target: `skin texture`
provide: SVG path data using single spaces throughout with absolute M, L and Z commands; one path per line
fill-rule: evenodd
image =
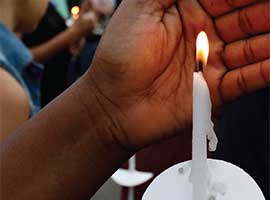
M 71 88 L 49 105 L 38 115 L 19 129 L 3 142 L 0 148 L 1 164 L 1 197 L 6 200 L 29 199 L 45 200 L 72 199 L 89 199 L 112 173 L 137 150 L 165 138 L 172 137 L 172 130 L 182 130 L 191 124 L 192 108 L 191 110 L 192 74 L 195 68 L 194 54 L 196 34 L 203 29 L 208 33 L 211 48 L 209 62 L 203 71 L 211 91 L 211 97 L 215 108 L 221 106 L 225 100 L 236 98 L 243 93 L 243 87 L 246 92 L 268 86 L 269 78 L 269 65 L 265 65 L 245 66 L 229 71 L 223 63 L 223 48 L 226 43 L 218 35 L 227 35 L 221 32 L 217 34 L 214 20 L 206 12 L 197 1 L 181 0 L 176 2 L 172 0 L 125 0 L 120 7 L 113 18 L 99 46 L 91 69 Z M 238 80 L 248 80 L 255 85 L 246 84 Z
M 232 30 L 223 28 L 233 23 L 229 18 L 234 17 L 234 13 L 213 20 L 197 1 L 179 0 L 175 5 L 174 1 L 143 0 L 139 1 L 132 1 L 126 0 L 122 4 L 114 17 L 105 34 L 97 51 L 93 64 L 92 70 L 89 74 L 94 84 L 107 101 L 104 103 L 108 113 L 114 113 L 113 120 L 118 127 L 115 133 L 122 143 L 137 147 L 146 139 L 152 142 L 154 134 L 160 138 L 165 138 L 171 135 L 165 133 L 173 133 L 188 126 L 191 120 L 191 104 L 192 76 L 195 66 L 195 42 L 198 31 L 206 30 L 210 43 L 210 55 L 208 64 L 203 71 L 209 86 L 213 105 L 215 109 L 223 104 L 257 88 L 265 87 L 269 80 L 269 67 L 267 55 L 259 59 L 249 60 L 256 64 L 244 63 L 240 68 L 229 70 L 234 68 L 224 65 L 234 59 L 234 54 L 223 54 L 223 47 L 230 49 L 225 38 L 220 38 L 219 35 L 228 35 Z M 253 7 L 258 7 L 251 16 L 256 16 L 261 10 L 269 7 L 269 2 L 265 2 L 262 7 L 260 3 Z M 260 30 L 254 30 L 253 34 L 264 33 L 270 27 L 267 21 Z M 246 35 L 239 35 L 237 30 L 242 29 L 236 26 L 233 34 L 235 39 L 245 39 Z M 250 19 L 254 24 L 258 23 L 254 17 Z M 217 12 L 222 13 L 216 4 Z M 263 38 L 268 41 L 266 34 Z M 269 17 L 267 13 L 265 23 Z M 256 54 L 261 50 L 257 49 Z M 245 9 L 250 10 L 250 7 Z

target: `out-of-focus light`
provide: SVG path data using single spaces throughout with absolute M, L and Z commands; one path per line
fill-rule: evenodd
M 71 14 L 73 19 L 76 20 L 79 18 L 80 11 L 80 7 L 79 6 L 75 6 L 71 8 Z

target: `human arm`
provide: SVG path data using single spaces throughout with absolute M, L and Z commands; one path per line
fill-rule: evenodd
M 0 66 L 0 144 L 9 134 L 13 132 L 23 123 L 28 120 L 30 109 L 28 96 L 18 82 L 6 71 Z
M 81 81 L 46 108 L 35 118 L 22 127 L 1 145 L 1 198 L 6 200 L 11 199 L 57 199 L 86 199 L 93 194 L 118 166 L 132 154 L 119 145 L 111 133 L 113 131 L 118 131 L 103 110 L 100 97 L 94 89 L 89 86 L 89 81 L 85 76 Z
M 77 21 L 76 20 L 73 26 L 60 33 L 48 41 L 37 46 L 31 47 L 30 50 L 32 54 L 35 61 L 42 62 L 47 60 L 51 57 L 56 54 L 60 51 L 64 49 L 68 48 L 73 44 L 77 42 L 82 38 L 90 34 L 95 26 L 97 19 L 97 15 L 93 12 L 89 11 L 88 13 L 84 13 Z

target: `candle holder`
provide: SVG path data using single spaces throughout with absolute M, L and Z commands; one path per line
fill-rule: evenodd
M 134 200 L 134 187 L 138 186 L 146 182 L 152 178 L 153 177 L 153 173 L 147 172 L 137 171 L 136 168 L 136 156 L 134 155 L 129 161 L 129 168 L 127 169 L 118 169 L 111 177 L 114 182 L 123 187 L 127 187 L 129 188 L 128 193 L 128 200 Z
M 262 192 L 256 183 L 248 174 L 238 167 L 230 163 L 224 161 L 208 159 L 207 162 L 211 176 L 210 180 L 208 181 L 207 200 L 265 200 Z M 142 200 L 163 200 L 167 199 L 174 200 L 193 200 L 193 186 L 190 180 L 191 169 L 192 165 L 192 161 L 188 161 L 173 166 L 162 173 L 152 182 L 144 194 Z

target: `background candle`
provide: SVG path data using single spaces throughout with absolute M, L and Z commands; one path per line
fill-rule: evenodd
M 128 164 L 129 162 L 129 171 L 131 172 L 135 172 L 136 168 L 136 155 L 135 155 L 130 158 Z M 134 200 L 134 195 L 135 195 L 134 191 L 134 187 L 129 187 L 128 192 L 128 200 Z

